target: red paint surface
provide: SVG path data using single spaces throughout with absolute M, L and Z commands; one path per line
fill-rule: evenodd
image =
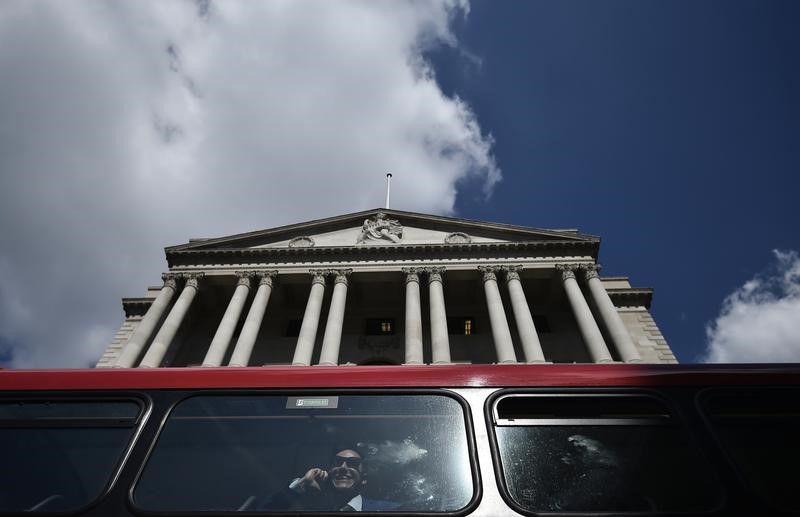
M 484 387 L 563 386 L 629 386 L 754 384 L 775 385 L 800 385 L 800 364 L 780 365 L 689 365 L 575 364 L 571 365 L 481 365 L 285 367 L 116 369 L 54 370 L 0 370 L 0 390 L 63 390 L 239 388 L 297 388 Z

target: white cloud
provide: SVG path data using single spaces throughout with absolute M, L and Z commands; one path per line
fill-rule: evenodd
M 720 314 L 715 321 L 707 326 L 708 343 L 704 361 L 711 362 L 800 362 L 800 333 L 797 328 L 800 317 L 800 255 L 794 251 L 785 252 L 774 250 L 777 261 L 775 270 L 755 277 L 747 282 L 724 300 Z
M 469 5 L 455 0 L 436 2 L 332 1 L 206 2 L 116 1 L 112 2 L 8 1 L 0 3 L 0 216 L 0 344 L 11 348 L 13 367 L 84 366 L 98 357 L 122 320 L 120 297 L 141 295 L 146 285 L 157 284 L 165 267 L 162 248 L 198 237 L 229 234 L 381 206 L 384 171 L 393 171 L 393 207 L 414 211 L 449 213 L 453 211 L 457 181 L 467 177 L 482 179 L 488 193 L 501 176 L 491 156 L 491 137 L 483 134 L 467 104 L 443 94 L 421 53 L 437 44 L 457 45 L 449 29 L 453 16 L 466 16 Z

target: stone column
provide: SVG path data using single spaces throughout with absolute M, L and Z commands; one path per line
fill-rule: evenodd
M 352 273 L 352 269 L 333 270 L 335 276 L 334 287 L 324 335 L 319 363 L 319 365 L 338 365 L 339 361 L 339 353 L 341 341 L 348 283 L 348 276 Z
M 443 267 L 433 267 L 425 269 L 428 274 L 431 329 L 432 357 L 434 364 L 447 364 L 451 362 L 446 312 L 443 291 L 442 274 L 446 268 Z
M 235 272 L 238 279 L 237 286 L 210 345 L 202 364 L 205 367 L 216 367 L 220 366 L 230 343 L 249 293 L 251 281 L 252 272 Z
M 181 293 L 154 339 L 139 366 L 141 368 L 152 368 L 159 367 L 171 343 L 191 305 L 198 290 L 198 282 L 204 273 L 181 274 L 186 280 L 185 285 Z
M 604 363 L 613 361 L 588 305 L 577 283 L 574 272 L 577 266 L 568 264 L 560 264 L 555 267 L 561 271 L 564 287 L 580 331 L 586 345 L 592 361 L 596 363 Z
M 583 267 L 585 274 L 585 279 L 597 309 L 621 359 L 627 363 L 637 363 L 642 361 L 641 357 L 612 301 L 599 278 L 600 265 L 587 265 Z
M 277 275 L 277 271 L 260 271 L 255 274 L 260 277 L 259 285 L 242 329 L 229 362 L 229 366 L 237 366 L 241 367 L 248 366 L 249 362 L 261 325 L 269 299 L 273 286 L 273 279 Z
M 306 366 L 310 365 L 318 327 L 325 288 L 325 276 L 329 272 L 324 270 L 313 270 L 309 272 L 312 276 L 312 284 L 299 335 L 297 342 L 292 364 L 299 366 Z
M 506 272 L 506 282 L 518 331 L 526 363 L 542 363 L 546 362 L 525 294 L 520 281 L 519 271 L 523 267 L 519 266 L 510 266 L 505 268 Z
M 483 282 L 493 337 L 498 363 L 517 363 L 510 332 L 502 300 L 497 283 L 496 273 L 500 268 L 496 266 L 481 266 L 477 269 L 482 273 Z
M 406 295 L 405 322 L 405 364 L 423 364 L 423 346 L 422 323 L 420 295 L 419 272 L 418 268 L 401 268 L 405 275 Z
M 164 283 L 162 288 L 144 316 L 133 334 L 117 359 L 114 367 L 122 367 L 129 368 L 134 366 L 139 358 L 145 345 L 151 336 L 162 316 L 172 299 L 176 291 L 177 274 L 164 274 L 162 277 Z

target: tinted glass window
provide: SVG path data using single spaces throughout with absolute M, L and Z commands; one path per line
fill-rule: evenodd
M 454 398 L 436 395 L 338 396 L 242 396 L 198 396 L 181 402 L 170 415 L 133 493 L 136 506 L 150 511 L 280 511 L 335 512 L 350 505 L 365 511 L 455 511 L 468 505 L 474 491 L 463 408 Z
M 797 443 L 800 432 L 800 389 L 787 387 L 778 389 L 758 388 L 727 390 L 714 390 L 706 396 L 703 405 L 711 425 L 742 476 L 753 489 L 777 508 L 795 512 L 800 511 L 800 500 L 797 496 L 796 470 L 800 460 L 800 448 Z
M 86 505 L 98 497 L 110 481 L 132 437 L 140 407 L 136 402 L 92 401 L 2 401 L 0 405 L 0 454 L 3 464 L 0 470 L 0 511 L 27 511 L 50 512 L 75 510 Z
M 709 467 L 663 405 L 650 397 L 578 396 L 520 396 L 503 397 L 496 403 L 494 413 L 495 430 L 503 478 L 510 498 L 526 511 L 672 512 L 709 510 L 719 501 L 720 490 Z

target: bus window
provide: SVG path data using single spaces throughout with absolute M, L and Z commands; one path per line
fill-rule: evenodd
M 475 471 L 470 460 L 470 449 L 464 406 L 454 397 L 436 394 L 358 395 L 312 394 L 274 395 L 206 395 L 187 398 L 172 410 L 133 492 L 134 505 L 143 510 L 157 512 L 211 512 L 218 511 L 287 512 L 336 512 L 345 510 L 371 512 L 451 512 L 466 508 L 475 497 Z
M 0 454 L 3 464 L 0 474 L 0 512 L 62 512 L 80 509 L 99 497 L 112 478 L 133 436 L 142 407 L 138 401 L 102 400 L 5 400 L 0 400 Z
M 641 395 L 595 394 L 505 394 L 494 400 L 492 415 L 500 471 L 507 497 L 523 512 L 675 512 L 711 510 L 720 502 L 721 491 L 714 475 L 697 447 L 691 443 L 666 406 L 655 398 Z
M 701 406 L 714 433 L 733 462 L 740 475 L 750 487 L 772 506 L 785 511 L 800 512 L 800 500 L 797 496 L 796 470 L 800 460 L 800 448 L 797 443 L 800 432 L 800 389 L 791 387 L 772 388 L 749 388 L 713 389 L 708 391 L 701 397 Z

